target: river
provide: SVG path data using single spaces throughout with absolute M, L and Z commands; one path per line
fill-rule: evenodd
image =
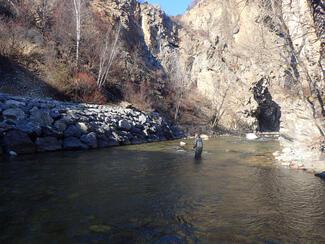
M 200 161 L 195 161 L 189 145 L 184 152 L 176 149 L 179 142 L 175 141 L 80 152 L 61 152 L 21 156 L 14 159 L 3 159 L 0 163 L 0 243 L 290 243 L 325 243 L 325 182 L 307 172 L 291 170 L 278 166 L 274 161 L 272 153 L 280 148 L 277 141 L 250 141 L 237 137 L 220 137 L 205 142 L 203 157 Z

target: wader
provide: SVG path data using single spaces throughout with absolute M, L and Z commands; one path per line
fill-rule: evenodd
M 200 138 L 196 138 L 194 146 L 195 150 L 195 159 L 200 159 L 201 157 L 201 156 L 203 149 L 203 142 L 201 138 L 199 137 Z

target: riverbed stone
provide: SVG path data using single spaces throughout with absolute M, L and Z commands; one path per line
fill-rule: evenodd
M 51 115 L 52 119 L 56 120 L 60 118 L 61 118 L 61 112 L 60 114 L 59 110 L 55 109 L 52 109 L 50 112 L 50 117 Z
M 128 131 L 132 128 L 132 126 L 127 120 L 123 119 L 124 120 L 120 120 L 118 123 L 118 125 L 119 129 L 123 130 Z
M 22 109 L 18 108 L 12 108 L 8 109 L 7 108 L 4 112 L 3 110 L 3 116 L 5 119 L 18 120 L 24 119 L 26 116 L 25 112 Z
M 54 121 L 50 115 L 48 110 L 44 109 L 39 109 L 35 107 L 31 110 L 31 113 L 30 120 L 38 123 L 42 126 L 50 126 L 53 122 Z
M 82 142 L 89 146 L 91 148 L 97 148 L 98 146 L 96 133 L 92 132 L 85 135 L 82 135 L 80 139 L 81 141 Z
M 34 144 L 28 135 L 28 134 L 23 132 L 19 130 L 13 130 L 6 132 L 3 136 L 2 145 L 4 149 L 7 153 L 10 151 L 14 151 L 19 154 L 32 153 L 36 152 L 35 151 L 35 146 Z
M 37 123 L 33 121 L 29 121 L 26 119 L 22 120 L 17 121 L 16 126 L 17 129 L 21 130 L 21 131 L 29 134 L 30 135 L 36 136 L 40 136 L 42 132 L 42 130 L 41 126 Z
M 325 180 L 325 170 L 324 172 L 318 173 L 315 174 L 315 176 L 319 177 L 324 180 Z
M 54 127 L 54 128 L 61 132 L 64 132 L 66 130 L 67 126 L 64 120 L 57 120 L 56 122 L 55 120 Z
M 138 121 L 142 124 L 145 124 L 147 121 L 147 116 L 143 114 L 142 114 L 138 117 Z
M 82 135 L 83 131 L 76 125 L 69 125 L 65 131 L 64 132 L 64 136 L 67 137 L 78 137 L 78 138 Z
M 13 108 L 27 105 L 24 103 L 26 102 L 16 101 L 18 100 L 9 99 L 11 100 L 7 100 L 5 103 L 8 107 L 12 107 Z
M 64 139 L 63 144 L 63 148 L 67 150 L 84 150 L 88 149 L 88 146 L 80 141 L 77 137 L 68 137 Z
M 82 134 L 84 134 L 88 132 L 88 126 L 83 122 L 78 122 L 77 125 L 79 128 Z
M 36 143 L 37 151 L 41 152 L 52 151 L 57 151 L 62 149 L 62 141 L 59 140 L 55 137 L 40 137 L 42 138 L 37 138 Z

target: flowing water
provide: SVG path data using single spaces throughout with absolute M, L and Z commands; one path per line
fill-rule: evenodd
M 0 243 L 325 243 L 325 182 L 308 173 L 277 167 L 271 154 L 279 148 L 277 141 L 249 141 L 235 137 L 222 137 L 205 142 L 203 157 L 200 161 L 194 161 L 190 145 L 183 151 L 176 149 L 178 141 L 82 152 L 64 152 L 24 156 L 13 159 L 2 160 L 0 164 Z

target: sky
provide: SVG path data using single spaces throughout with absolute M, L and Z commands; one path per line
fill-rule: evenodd
M 162 7 L 160 8 L 165 11 L 168 15 L 173 16 L 181 14 L 183 14 L 189 5 L 192 0 L 148 0 L 146 1 L 152 4 L 158 4 Z

